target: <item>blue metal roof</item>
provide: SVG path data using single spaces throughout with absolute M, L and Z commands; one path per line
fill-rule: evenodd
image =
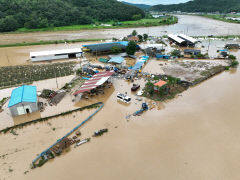
M 111 58 L 108 62 L 109 63 L 113 62 L 114 63 L 121 64 L 124 60 L 124 58 L 119 56 L 120 57 L 115 57 Z
M 9 107 L 10 107 L 22 102 L 37 102 L 37 91 L 36 86 L 23 85 L 25 86 L 21 86 L 17 88 L 13 89 L 10 100 L 8 106 Z

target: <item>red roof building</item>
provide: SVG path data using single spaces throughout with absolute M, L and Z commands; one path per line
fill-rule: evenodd
M 107 72 L 102 72 L 96 73 L 93 77 L 88 80 L 81 86 L 79 90 L 74 93 L 73 95 L 75 95 L 75 96 L 79 94 L 87 91 L 91 91 L 91 90 L 96 88 L 106 82 L 111 76 L 114 72 L 115 71 L 105 71 Z
M 161 87 L 165 85 L 166 84 L 168 83 L 165 81 L 160 80 L 160 81 L 154 84 L 154 90 L 157 91 L 158 91 L 158 87 Z

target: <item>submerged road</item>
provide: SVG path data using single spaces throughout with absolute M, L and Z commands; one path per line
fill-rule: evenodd
M 12 34 L 0 34 L 0 40 L 1 38 L 0 44 L 7 44 L 27 42 L 34 42 L 52 40 L 62 40 L 66 39 L 70 40 L 75 39 L 82 39 L 105 38 L 111 38 L 113 37 L 120 38 L 125 36 L 132 32 L 135 28 L 139 34 L 146 33 L 153 36 L 163 35 L 169 33 L 185 33 L 191 35 L 230 35 L 228 34 L 235 35 L 240 35 L 240 24 L 229 23 L 215 20 L 203 17 L 186 15 L 178 15 L 179 20 L 177 24 L 171 25 L 152 27 L 129 28 L 119 29 L 113 29 L 91 30 L 67 31 L 45 32 L 26 33 Z

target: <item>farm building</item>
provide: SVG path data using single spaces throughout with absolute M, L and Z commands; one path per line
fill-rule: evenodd
M 156 56 L 157 59 L 170 59 L 170 55 L 164 55 L 157 53 Z
M 179 46 L 189 46 L 194 47 L 195 45 L 198 41 L 195 39 L 191 37 L 187 36 L 183 34 L 178 35 L 170 34 L 168 35 L 168 39 L 172 42 L 176 43 Z
M 179 37 L 187 42 L 187 46 L 191 46 L 194 47 L 195 45 L 195 44 L 199 41 L 191 37 L 187 36 L 183 34 L 181 34 L 177 36 Z
M 76 48 L 72 49 L 56 50 L 47 51 L 31 52 L 30 53 L 30 57 L 32 62 L 45 61 L 49 61 L 63 59 L 68 59 L 73 58 L 82 57 L 82 49 L 80 48 Z
M 85 45 L 83 45 L 83 50 L 87 52 L 88 51 L 95 54 L 100 54 L 112 52 L 112 48 L 117 47 L 115 48 L 119 48 L 121 51 L 125 50 L 128 44 L 128 42 L 126 41 L 122 41 L 118 42 L 104 43 L 95 44 Z
M 170 34 L 169 33 L 168 38 L 170 41 L 170 42 L 174 43 L 179 46 L 187 46 L 188 45 L 186 40 L 185 40 L 181 38 L 176 35 L 172 34 Z
M 37 100 L 37 93 L 36 86 L 33 86 L 26 85 L 13 89 L 10 100 L 8 106 L 12 115 L 12 116 L 16 116 L 30 113 L 38 111 Z
M 75 96 L 76 96 L 80 94 L 80 96 L 85 92 L 90 92 L 99 88 L 105 84 L 110 82 L 112 80 L 109 80 L 112 75 L 113 73 L 114 75 L 114 71 L 105 71 L 107 72 L 102 72 L 96 73 L 96 74 L 91 77 L 93 78 L 91 78 L 86 81 L 85 82 L 75 93 L 72 94 Z
M 184 57 L 191 57 L 192 55 L 196 55 L 201 54 L 201 50 L 191 49 L 184 49 Z

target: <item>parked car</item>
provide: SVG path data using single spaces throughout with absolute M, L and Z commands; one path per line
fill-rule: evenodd
M 140 85 L 138 84 L 133 84 L 132 89 L 131 87 L 131 91 L 135 91 L 139 89 L 140 87 Z
M 117 100 L 119 100 L 125 103 L 129 104 L 131 102 L 131 98 L 124 94 L 120 93 L 118 93 L 117 96 Z

